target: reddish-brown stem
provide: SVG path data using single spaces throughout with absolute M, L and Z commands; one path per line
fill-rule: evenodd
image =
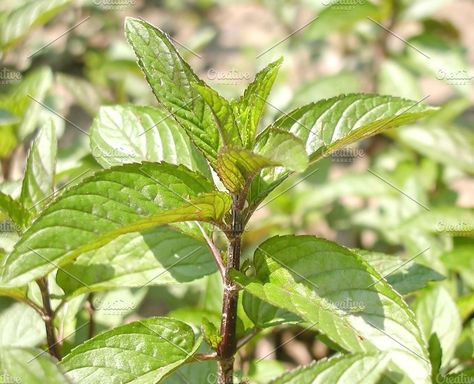
M 85 305 L 87 311 L 89 315 L 88 334 L 88 338 L 90 339 L 90 338 L 94 337 L 95 331 L 95 322 L 94 315 L 95 309 L 93 303 L 93 293 L 90 293 L 88 297 Z
M 224 289 L 221 324 L 220 331 L 221 341 L 217 349 L 218 363 L 218 384 L 231 384 L 233 381 L 233 372 L 234 356 L 236 352 L 236 328 L 237 314 L 238 288 L 229 276 L 229 272 L 232 268 L 238 270 L 240 266 L 241 242 L 241 236 L 243 231 L 240 202 L 238 196 L 234 196 L 233 201 L 231 214 L 232 220 L 230 231 L 227 232 L 228 240 L 228 249 L 226 266 L 224 278 Z
M 49 294 L 48 283 L 45 277 L 37 280 L 37 283 L 40 289 L 43 305 L 43 314 L 42 316 L 45 326 L 48 348 L 49 353 L 53 356 L 59 360 L 62 360 L 58 349 L 58 344 L 55 333 L 54 324 L 54 313 L 51 307 L 50 296 Z

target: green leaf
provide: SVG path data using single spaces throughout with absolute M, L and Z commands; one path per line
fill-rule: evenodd
M 44 103 L 44 99 L 52 84 L 53 76 L 50 68 L 46 67 L 41 67 L 31 72 L 18 84 L 13 87 L 11 92 L 0 98 L 0 108 L 5 109 L 22 120 L 19 123 L 14 125 L 16 135 L 21 141 L 33 132 L 37 125 L 40 112 L 43 107 L 40 103 Z
M 10 196 L 1 192 L 0 193 L 0 211 L 6 214 L 18 228 L 18 230 L 22 229 L 24 224 L 28 221 L 30 214 L 19 202 L 15 200 Z M 2 215 L 0 214 L 0 220 L 3 220 Z
M 416 125 L 402 128 L 394 135 L 396 139 L 420 153 L 440 163 L 458 168 L 470 173 L 474 173 L 474 133 L 469 129 L 450 125 L 446 126 L 431 125 L 425 126 Z
M 192 328 L 188 325 L 177 320 L 161 317 L 156 317 L 127 324 L 101 334 L 87 341 L 74 349 L 62 360 L 61 365 L 71 379 L 75 382 L 83 384 L 95 384 L 99 382 L 113 383 L 156 383 L 191 358 L 200 343 L 195 337 Z
M 12 11 L 5 14 L 3 16 L 0 20 L 0 49 L 4 50 L 12 46 L 33 27 L 39 25 L 44 24 L 48 21 L 63 8 L 70 0 L 31 0 L 25 2 Z
M 286 168 L 291 171 L 302 172 L 308 167 L 308 157 L 305 151 L 304 143 L 299 139 L 290 133 L 277 129 L 267 129 L 265 132 L 258 136 L 254 149 L 255 153 L 265 157 Z
M 339 31 L 346 31 L 350 29 L 357 23 L 361 21 L 367 21 L 367 18 L 379 19 L 381 16 L 381 11 L 382 7 L 378 6 L 367 0 L 348 1 L 342 0 L 337 1 L 332 1 L 324 2 L 325 8 L 321 11 L 316 19 L 306 29 L 305 34 L 308 39 L 316 39 L 321 38 L 329 33 Z
M 181 57 L 178 52 L 165 33 L 142 20 L 127 17 L 125 24 L 126 36 L 138 59 L 138 63 L 158 100 L 169 113 L 182 125 L 198 148 L 199 148 L 212 164 L 216 163 L 218 151 L 222 141 L 219 130 L 209 106 L 201 95 L 193 88 L 192 83 L 202 83 L 189 66 Z
M 252 206 L 255 206 L 268 195 L 268 193 L 281 183 L 289 173 L 289 171 L 302 172 L 307 168 L 309 162 L 303 142 L 292 134 L 278 129 L 270 128 L 257 137 L 254 150 L 258 154 L 284 167 L 265 169 L 252 183 L 250 188 L 248 200 L 250 201 Z
M 278 128 L 290 132 L 302 140 L 305 144 L 306 151 L 312 161 L 318 160 L 350 144 L 381 132 L 404 124 L 408 124 L 432 112 L 434 108 L 425 106 L 417 102 L 396 97 L 367 94 L 349 94 L 319 101 L 297 109 L 283 116 L 267 129 Z
M 423 96 L 419 85 L 416 76 L 401 64 L 396 61 L 388 59 L 383 61 L 380 68 L 378 76 L 378 93 L 411 99 L 421 99 Z
M 217 168 L 217 172 L 225 187 L 232 193 L 238 193 L 246 189 L 256 175 L 264 168 L 280 165 L 265 157 L 256 154 L 248 150 L 230 147 L 226 147 L 218 153 Z
M 219 331 L 215 324 L 210 321 L 206 318 L 203 318 L 202 327 L 202 331 L 204 338 L 208 345 L 212 347 L 216 351 L 218 347 L 221 342 L 222 338 L 219 333 Z
M 318 77 L 311 81 L 304 82 L 301 87 L 296 90 L 291 99 L 288 108 L 296 108 L 318 100 L 338 96 L 342 94 L 353 93 L 359 92 L 361 89 L 361 79 L 355 72 L 341 72 L 336 74 L 322 77 Z
M 257 74 L 254 81 L 246 89 L 243 96 L 236 101 L 232 103 L 240 133 L 242 144 L 247 148 L 251 148 L 254 142 L 255 136 L 257 132 L 259 123 L 265 108 L 266 102 L 282 62 L 284 58 L 280 58 L 259 72 Z
M 5 383 L 43 384 L 45 383 L 52 384 L 71 384 L 71 382 L 64 374 L 53 359 L 46 353 L 40 349 L 26 348 L 0 348 L 0 373 L 3 369 L 2 379 L 6 379 Z
M 168 114 L 157 108 L 128 105 L 102 106 L 91 127 L 91 150 L 94 157 L 103 167 L 108 167 L 128 163 L 147 161 L 156 162 L 163 161 L 177 165 L 182 164 L 192 170 L 198 171 L 206 176 L 210 175 L 209 168 L 202 155 L 198 152 L 181 126 Z
M 98 291 L 128 287 L 137 287 L 181 283 L 188 282 L 212 273 L 216 270 L 214 260 L 207 247 L 204 243 L 168 227 L 159 227 L 143 231 L 122 235 L 99 249 L 90 251 L 82 254 L 72 263 L 59 270 L 57 274 L 57 281 L 66 294 L 74 296 L 91 291 Z
M 358 249 L 352 250 L 359 255 L 370 265 L 378 271 L 397 292 L 404 295 L 426 287 L 430 281 L 439 281 L 444 279 L 445 277 L 434 270 L 421 264 L 416 263 L 408 259 L 397 256 L 393 256 L 378 252 L 371 252 Z M 412 258 L 417 256 L 415 254 Z
M 337 355 L 328 359 L 323 359 L 311 364 L 307 366 L 297 368 L 281 376 L 275 380 L 271 381 L 271 384 L 298 384 L 302 383 L 323 384 L 337 384 L 363 382 L 365 384 L 377 384 L 382 377 L 390 360 L 386 354 L 374 353 L 359 353 L 348 355 Z
M 233 270 L 232 276 L 245 290 L 274 306 L 292 312 L 308 322 L 345 350 L 352 352 L 382 351 L 389 353 L 392 361 L 410 375 L 410 379 L 416 383 L 428 383 L 431 369 L 427 354 L 426 346 L 413 314 L 404 301 L 376 271 L 367 264 L 361 257 L 347 249 L 325 240 L 309 236 L 283 236 L 269 239 L 258 247 L 254 257 L 255 277 L 249 278 Z
M 13 251 L 5 260 L 5 264 L 2 269 L 2 283 L 11 286 L 20 286 L 32 280 L 45 275 L 57 267 L 66 264 L 82 253 L 96 249 L 123 234 L 140 231 L 159 225 L 194 220 L 214 222 L 221 222 L 231 203 L 230 197 L 222 192 L 211 192 L 213 188 L 210 182 L 202 176 L 183 167 L 164 163 L 126 164 L 100 172 L 72 187 L 47 208 L 26 232 Z
M 32 145 L 28 155 L 24 179 L 23 180 L 20 201 L 23 206 L 30 211 L 39 213 L 46 204 L 53 193 L 54 189 L 54 182 L 57 146 L 55 128 L 52 120 L 42 128 Z
M 441 367 L 442 359 L 442 349 L 439 338 L 436 333 L 435 333 L 430 336 L 428 344 L 428 349 L 431 363 L 432 367 L 432 377 L 435 378 L 438 376 Z
M 440 342 L 442 350 L 442 366 L 446 367 L 454 353 L 458 339 L 461 333 L 462 326 L 460 317 L 455 303 L 445 288 L 438 285 L 428 290 L 418 298 L 415 304 L 415 311 L 418 322 L 427 340 L 429 340 L 432 335 L 436 334 Z
M 28 305 L 21 303 L 15 303 L 11 305 L 0 314 L 0 346 L 9 347 L 32 347 L 36 346 L 45 340 L 45 333 L 43 321 L 37 312 Z
M 237 126 L 235 120 L 233 109 L 230 103 L 216 91 L 210 87 L 204 84 L 195 83 L 193 86 L 196 91 L 201 95 L 209 106 L 213 114 L 217 124 L 226 144 L 230 145 L 241 146 L 242 144 Z
M 243 377 L 243 381 L 245 384 L 246 380 L 253 384 L 268 384 L 270 380 L 280 376 L 288 370 L 281 361 L 267 359 L 251 360 L 248 369 L 248 373 Z
M 298 316 L 293 313 L 269 304 L 266 302 L 261 300 L 257 297 L 250 294 L 248 292 L 244 292 L 242 298 L 243 307 L 247 315 L 255 325 L 257 328 L 266 328 L 284 324 L 298 323 L 303 321 Z

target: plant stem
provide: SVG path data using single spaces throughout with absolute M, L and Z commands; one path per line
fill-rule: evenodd
M 37 283 L 40 289 L 42 298 L 43 306 L 43 319 L 45 326 L 46 333 L 49 353 L 57 359 L 61 361 L 61 357 L 58 348 L 57 349 L 58 344 L 55 333 L 54 326 L 54 313 L 51 307 L 50 297 L 49 292 L 47 278 L 42 278 L 37 280 Z
M 93 337 L 94 337 L 95 331 L 95 326 L 94 315 L 95 309 L 93 303 L 93 293 L 90 293 L 87 299 L 86 304 L 86 309 L 89 315 L 88 336 L 89 339 Z
M 217 349 L 218 363 L 218 384 L 231 384 L 233 381 L 233 372 L 234 356 L 236 352 L 236 322 L 237 318 L 238 286 L 230 279 L 229 272 L 232 268 L 238 270 L 240 266 L 241 244 L 241 236 L 243 231 L 242 224 L 240 201 L 238 196 L 234 196 L 231 213 L 232 219 L 231 227 L 227 234 L 229 240 L 226 265 L 224 279 L 224 289 L 220 335 L 222 339 Z

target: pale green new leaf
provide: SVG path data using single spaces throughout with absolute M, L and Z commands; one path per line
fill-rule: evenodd
M 320 384 L 340 384 L 353 383 L 378 384 L 385 371 L 390 360 L 388 354 L 378 353 L 357 353 L 348 355 L 339 355 L 326 359 L 320 360 L 307 366 L 299 367 L 287 373 L 272 381 L 270 384 L 299 384 L 303 383 Z
M 62 360 L 61 365 L 68 375 L 74 382 L 84 384 L 108 383 L 153 384 L 158 382 L 192 357 L 201 342 L 195 339 L 194 333 L 191 327 L 185 323 L 171 318 L 156 317 L 127 324 L 101 334 L 87 341 L 74 349 Z
M 100 248 L 80 255 L 75 261 L 59 270 L 56 278 L 58 283 L 67 295 L 76 295 L 90 291 L 97 291 L 130 287 L 138 287 L 189 282 L 214 272 L 216 269 L 214 260 L 206 245 L 200 241 L 168 227 L 160 227 L 143 231 L 126 234 L 121 236 Z
M 45 340 L 44 322 L 38 313 L 31 307 L 23 303 L 14 303 L 4 310 L 2 312 L 0 316 L 0 346 L 9 347 L 32 347 L 36 346 Z
M 191 169 L 209 175 L 209 168 L 200 152 L 194 147 L 184 129 L 168 114 L 157 108 L 128 105 L 102 106 L 92 125 L 90 134 L 92 156 L 104 167 L 108 167 L 127 163 L 147 161 L 156 162 L 163 161 L 173 164 L 182 164 Z
M 234 279 L 250 293 L 274 306 L 291 312 L 305 320 L 343 349 L 352 352 L 370 352 L 381 351 L 389 353 L 392 360 L 398 367 L 409 373 L 410 379 L 416 383 L 428 383 L 431 369 L 424 340 L 413 314 L 401 297 L 390 286 L 383 278 L 358 255 L 334 243 L 310 236 L 285 236 L 270 238 L 258 247 L 254 257 L 255 277 L 247 277 L 240 273 L 232 272 Z
M 247 188 L 255 176 L 263 169 L 269 167 L 276 166 L 281 164 L 274 162 L 270 159 L 252 152 L 248 150 L 231 147 L 226 147 L 218 153 L 217 168 L 217 172 L 225 187 L 232 193 L 238 193 Z
M 229 196 L 222 192 L 214 192 L 210 181 L 184 167 L 163 163 L 144 163 L 142 164 L 128 164 L 99 172 L 65 192 L 47 208 L 25 233 L 12 252 L 4 261 L 2 268 L 2 285 L 19 286 L 44 275 L 58 267 L 66 264 L 82 253 L 99 248 L 122 234 L 140 231 L 164 224 L 196 220 L 214 222 L 221 222 L 231 203 Z
M 5 220 L 5 214 L 18 228 L 18 230 L 21 230 L 23 226 L 28 220 L 30 214 L 19 202 L 15 200 L 10 196 L 0 191 L 0 220 Z
M 22 189 L 20 199 L 21 204 L 27 209 L 37 213 L 41 211 L 44 205 L 48 202 L 48 198 L 52 196 L 54 189 L 54 181 L 56 161 L 57 144 L 54 124 L 51 119 L 40 131 L 37 137 L 34 141 L 28 155 L 24 179 L 23 178 Z
M 4 14 L 0 19 L 0 49 L 5 50 L 13 45 L 33 27 L 45 23 L 61 10 L 70 0 L 30 0 L 25 2 L 24 2 L 17 8 L 10 12 Z
M 205 84 L 196 83 L 192 85 L 196 91 L 201 95 L 209 106 L 215 118 L 217 124 L 226 144 L 229 145 L 241 146 L 242 144 L 238 128 L 236 124 L 232 106 L 226 99 L 213 89 Z
M 295 110 L 283 116 L 267 129 L 276 128 L 291 132 L 305 143 L 306 150 L 312 161 L 320 159 L 350 144 L 381 132 L 401 125 L 410 123 L 432 112 L 434 108 L 425 106 L 418 102 L 395 97 L 369 94 L 349 94 L 318 101 Z
M 0 372 L 3 372 L 2 379 L 6 379 L 5 383 L 42 384 L 46 383 L 51 384 L 73 384 L 64 374 L 53 358 L 43 351 L 39 349 L 27 348 L 0 348 Z
M 138 63 L 158 100 L 171 115 L 182 125 L 198 148 L 202 151 L 211 163 L 215 164 L 218 151 L 222 141 L 217 124 L 209 107 L 202 96 L 193 88 L 192 84 L 201 82 L 187 63 L 183 60 L 174 46 L 164 32 L 142 20 L 127 17 L 125 24 L 126 36 L 138 59 Z
M 257 74 L 254 81 L 246 88 L 243 96 L 232 103 L 237 122 L 238 127 L 243 146 L 247 148 L 252 148 L 256 134 L 258 130 L 258 126 L 266 105 L 268 96 L 270 92 L 282 62 L 284 58 L 280 58 L 259 72 Z
M 426 339 L 429 340 L 432 334 L 436 334 L 440 342 L 442 350 L 442 367 L 447 366 L 453 356 L 462 327 L 461 319 L 456 304 L 448 292 L 444 287 L 437 285 L 428 290 L 418 297 L 415 306 L 415 314 Z

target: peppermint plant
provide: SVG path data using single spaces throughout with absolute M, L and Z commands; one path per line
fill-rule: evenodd
M 129 18 L 125 22 L 126 37 L 136 55 L 139 65 L 160 106 L 115 105 L 101 107 L 90 130 L 91 153 L 103 168 L 58 190 L 55 184 L 56 144 L 54 122 L 45 123 L 30 150 L 20 196 L 0 195 L 0 207 L 14 225 L 19 237 L 1 255 L 0 294 L 18 300 L 23 306 L 9 309 L 11 316 L 26 316 L 25 308 L 43 319 L 48 352 L 22 347 L 0 348 L 0 369 L 25 383 L 138 383 L 183 382 L 228 384 L 243 381 L 236 352 L 273 328 L 295 323 L 317 332 L 321 340 L 336 352 L 334 356 L 283 374 L 271 383 L 429 383 L 438 379 L 444 351 L 437 338 L 424 334 L 419 321 L 403 297 L 438 278 L 422 273 L 396 281 L 386 278 L 395 262 L 392 256 L 342 246 L 315 236 L 293 234 L 272 237 L 252 246 L 253 252 L 244 257 L 243 238 L 253 215 L 273 197 L 281 183 L 296 183 L 295 173 L 309 178 L 318 161 L 362 139 L 415 121 L 436 110 L 417 101 L 373 94 L 350 94 L 319 100 L 283 114 L 265 128 L 260 123 L 282 60 L 278 60 L 261 69 L 238 100 L 227 100 L 197 76 L 164 32 L 142 20 Z M 170 313 L 167 317 L 152 317 L 117 325 L 99 334 L 94 329 L 94 294 L 124 288 L 186 284 L 213 274 L 222 281 L 210 286 L 209 294 L 222 302 L 220 316 Z M 64 328 L 79 331 L 75 316 L 84 304 L 89 308 L 88 337 L 70 346 Z M 426 305 L 445 294 L 441 289 L 424 300 Z

